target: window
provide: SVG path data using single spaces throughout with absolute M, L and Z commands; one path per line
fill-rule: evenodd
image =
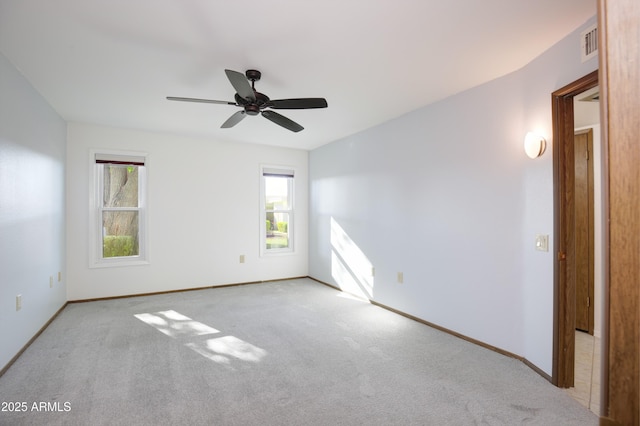
M 146 186 L 146 155 L 134 153 L 119 153 L 92 152 L 93 174 L 91 221 L 91 266 L 95 267 L 146 263 L 146 208 L 145 204 Z
M 261 167 L 261 254 L 291 252 L 293 251 L 293 219 L 294 213 L 293 192 L 294 170 L 274 167 Z

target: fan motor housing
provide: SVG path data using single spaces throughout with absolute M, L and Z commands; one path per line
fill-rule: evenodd
M 254 91 L 256 98 L 256 103 L 257 105 L 262 107 L 262 105 L 267 103 L 271 100 L 270 99 L 268 96 L 256 91 Z
M 249 104 L 244 106 L 244 109 L 247 115 L 249 115 L 254 116 L 259 114 L 260 112 L 260 108 L 258 105 L 254 104 Z

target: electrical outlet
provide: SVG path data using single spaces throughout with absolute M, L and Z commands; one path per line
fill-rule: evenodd
M 375 268 L 373 267 L 371 267 L 371 276 L 374 277 L 375 275 Z
M 241 263 L 245 263 L 245 255 L 240 255 L 239 258 L 239 262 Z
M 61 272 L 58 272 L 58 282 L 61 282 L 62 280 L 62 276 Z
M 53 276 L 50 276 L 49 282 L 50 288 L 53 288 L 54 278 Z
M 397 282 L 399 283 L 403 283 L 403 272 L 398 272 L 397 275 Z
M 22 305 L 22 294 L 21 296 L 20 294 L 16 296 L 16 311 L 19 311 L 21 309 Z

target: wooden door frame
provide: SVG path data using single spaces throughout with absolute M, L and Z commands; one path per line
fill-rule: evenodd
M 574 212 L 574 197 L 573 193 L 574 173 L 574 151 L 573 147 L 574 127 L 574 116 L 573 97 L 598 85 L 598 72 L 597 70 L 552 93 L 554 210 L 554 322 L 553 345 L 552 384 L 562 388 L 574 386 L 575 340 L 575 320 L 576 316 L 575 303 L 576 286 L 574 273 L 575 259 L 575 248 L 573 236 Z
M 607 179 L 607 228 L 605 300 L 605 323 L 602 348 L 603 372 L 601 379 L 601 425 L 640 425 L 640 286 L 638 280 L 640 273 L 640 186 L 638 130 L 640 126 L 640 50 L 637 45 L 640 38 L 640 5 L 637 0 L 598 0 L 599 51 L 602 135 L 607 154 L 607 170 L 605 175 Z

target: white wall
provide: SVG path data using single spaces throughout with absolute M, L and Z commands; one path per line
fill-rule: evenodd
M 302 276 L 308 275 L 308 151 L 209 140 L 75 123 L 69 123 L 67 152 L 67 192 L 68 299 L 73 300 L 145 293 Z M 88 254 L 90 149 L 128 150 L 148 153 L 148 219 L 149 265 L 103 268 L 89 268 Z M 259 257 L 259 171 L 260 164 L 293 166 L 296 170 L 295 185 L 295 254 Z M 239 262 L 239 255 L 247 256 L 244 265 Z
M 553 281 L 554 249 L 550 246 L 550 252 L 543 255 L 533 250 L 533 239 L 536 233 L 543 231 L 553 237 L 553 189 L 551 93 L 556 90 L 599 68 L 597 57 L 581 64 L 580 49 L 580 32 L 596 22 L 595 16 L 586 23 L 520 71 L 524 82 L 523 98 L 518 99 L 525 103 L 525 127 L 531 129 L 541 129 L 550 143 L 540 162 L 528 161 L 525 170 L 524 200 L 526 207 L 526 218 L 523 229 L 523 246 L 525 258 L 524 267 L 522 275 L 524 308 L 523 351 L 517 353 L 522 355 L 549 374 L 552 374 L 553 341 Z
M 0 367 L 1 370 L 57 311 L 66 301 L 64 181 L 66 138 L 66 124 L 4 56 L 0 54 Z M 16 298 L 18 294 L 22 294 L 22 309 L 16 312 Z M 53 287 L 50 287 L 50 277 L 53 277 Z M 58 271 L 63 279 L 58 282 Z
M 553 297 L 553 248 L 548 252 L 535 251 L 535 234 L 548 234 L 553 242 L 553 189 L 551 92 L 598 68 L 596 59 L 580 64 L 579 29 L 519 71 L 433 104 L 377 127 L 310 152 L 310 276 L 367 296 L 378 302 L 524 357 L 550 375 L 552 366 Z M 526 131 L 532 130 L 542 133 L 549 142 L 543 157 L 530 161 L 521 148 Z M 397 272 L 404 274 L 404 284 L 397 283 Z M 583 28 L 596 21 L 594 16 Z

